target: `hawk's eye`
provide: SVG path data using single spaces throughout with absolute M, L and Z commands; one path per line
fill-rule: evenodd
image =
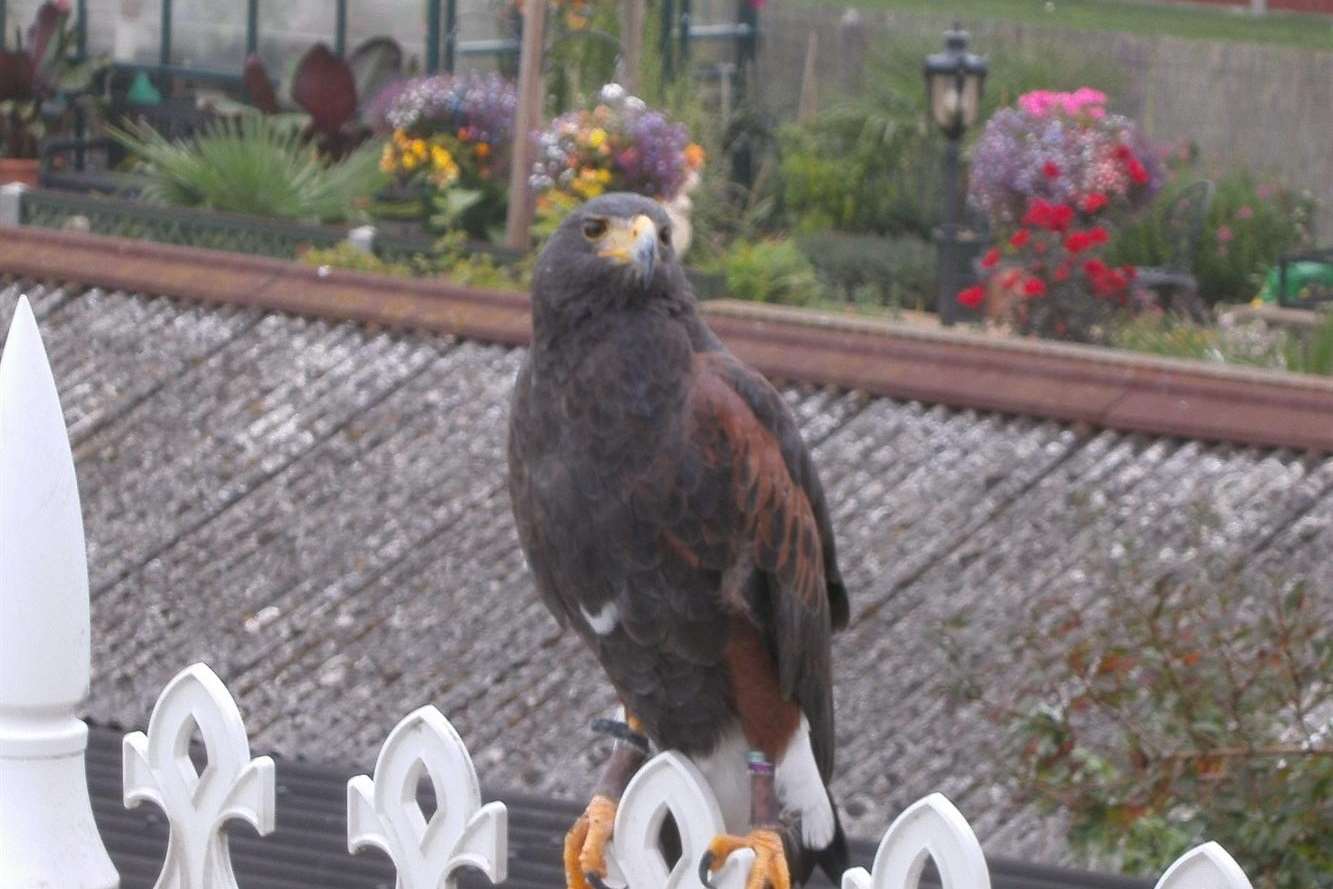
M 671 231 L 669 227 L 665 227 L 660 232 L 659 239 L 663 247 L 671 247 Z
M 583 228 L 583 232 L 586 238 L 590 240 L 598 240 L 606 234 L 608 227 L 606 219 L 595 218 L 584 221 Z

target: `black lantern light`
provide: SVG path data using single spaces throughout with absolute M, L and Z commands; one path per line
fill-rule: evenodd
M 954 322 L 957 312 L 956 296 L 964 276 L 964 265 L 973 245 L 961 241 L 962 196 L 959 181 L 960 141 L 966 130 L 977 122 L 987 66 L 983 58 L 967 51 L 968 34 L 956 23 L 945 35 L 945 51 L 927 56 L 924 67 L 928 104 L 932 119 L 946 137 L 944 196 L 945 206 L 944 221 L 936 233 L 939 258 L 939 289 L 937 307 L 941 323 L 948 325 Z
M 977 120 L 984 81 L 988 71 L 986 61 L 981 57 L 967 51 L 969 35 L 956 24 L 953 29 L 945 33 L 946 51 L 929 55 L 924 66 L 929 106 L 933 120 L 950 140 L 958 140 Z

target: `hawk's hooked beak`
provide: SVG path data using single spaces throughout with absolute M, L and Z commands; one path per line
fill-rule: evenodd
M 608 220 L 608 230 L 598 254 L 623 264 L 633 264 L 641 281 L 651 280 L 657 256 L 657 241 L 658 233 L 654 222 L 647 215 L 639 214 L 631 219 L 613 218 Z

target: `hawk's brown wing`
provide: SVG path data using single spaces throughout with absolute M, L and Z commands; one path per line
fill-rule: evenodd
M 831 683 L 831 633 L 848 623 L 848 597 L 837 567 L 832 532 L 822 487 L 794 420 L 777 391 L 766 380 L 721 349 L 696 355 L 687 410 L 692 456 L 703 465 L 702 477 L 720 487 L 729 504 L 712 516 L 696 510 L 683 516 L 670 536 L 685 543 L 701 542 L 706 552 L 723 537 L 738 564 L 749 568 L 748 577 L 732 577 L 723 595 L 739 593 L 776 659 L 783 695 L 796 700 L 810 722 L 813 748 L 826 779 L 831 771 L 833 754 L 833 713 Z

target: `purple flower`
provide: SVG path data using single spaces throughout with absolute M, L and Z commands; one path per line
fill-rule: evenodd
M 596 169 L 609 171 L 611 178 L 606 190 L 632 191 L 653 197 L 672 198 L 685 184 L 689 171 L 685 155 L 690 142 L 688 129 L 614 84 L 609 84 L 600 92 L 598 104 L 593 108 L 569 112 L 555 119 L 538 136 L 538 159 L 530 179 L 532 186 L 539 191 L 569 185 L 575 178 L 575 170 Z M 597 131 L 597 145 L 591 145 L 588 136 Z
M 1129 118 L 1103 113 L 1104 94 L 1085 88 L 1071 94 L 1041 92 L 1026 94 L 1020 101 L 1020 108 L 1003 108 L 992 116 L 973 150 L 969 188 L 971 200 L 1001 228 L 1010 227 L 1020 219 L 1030 200 L 1038 198 L 1054 203 L 1076 204 L 1090 193 L 1104 194 L 1114 204 L 1135 208 L 1143 206 L 1161 187 L 1166 177 L 1162 159 Z M 1147 174 L 1147 182 L 1136 183 L 1122 156 L 1126 149 Z M 1059 177 L 1043 175 L 1045 169 L 1059 169 Z

